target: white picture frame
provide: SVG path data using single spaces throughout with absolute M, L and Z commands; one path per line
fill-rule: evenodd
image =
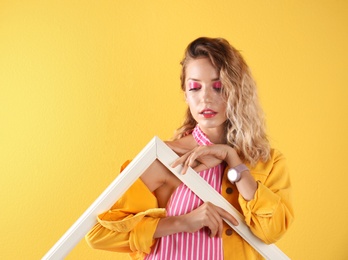
M 160 161 L 167 168 L 199 197 L 204 201 L 209 201 L 218 206 L 223 208 L 235 217 L 240 224 L 236 227 L 226 220 L 226 223 L 230 226 L 265 258 L 268 259 L 284 260 L 289 258 L 274 244 L 268 245 L 263 242 L 253 234 L 245 223 L 243 215 L 239 212 L 225 199 L 190 167 L 185 175 L 181 175 L 181 165 L 174 168 L 170 166 L 179 156 L 174 152 L 161 140 L 155 136 L 142 150 L 121 173 L 102 193 L 56 243 L 45 255 L 42 259 L 47 260 L 63 259 L 80 241 L 96 223 L 98 214 L 108 210 L 128 189 L 143 173 L 156 159 Z

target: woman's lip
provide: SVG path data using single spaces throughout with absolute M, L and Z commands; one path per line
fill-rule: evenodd
M 215 114 L 218 113 L 213 110 L 209 109 L 205 109 L 201 111 L 200 114 Z
M 208 114 L 203 114 L 201 115 L 205 118 L 211 118 L 216 116 L 216 113 L 210 113 Z
M 215 117 L 214 116 L 218 113 L 210 109 L 204 109 L 204 110 L 199 113 L 204 117 L 207 118 Z

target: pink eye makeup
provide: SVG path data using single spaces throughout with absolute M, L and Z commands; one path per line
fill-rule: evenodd
M 202 87 L 203 87 L 201 83 L 192 80 L 188 82 L 188 90 L 191 91 L 196 91 L 202 89 Z M 220 92 L 222 89 L 222 85 L 221 81 L 215 81 L 209 86 L 208 84 L 208 87 L 212 87 L 215 91 Z
M 213 88 L 217 90 L 221 90 L 222 89 L 222 85 L 221 81 L 218 81 L 213 83 Z
M 188 83 L 189 91 L 193 90 L 197 90 L 201 88 L 203 86 L 199 83 L 194 81 L 191 81 Z

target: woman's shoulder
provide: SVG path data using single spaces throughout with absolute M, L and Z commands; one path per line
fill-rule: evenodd
M 280 160 L 285 160 L 285 157 L 283 153 L 279 150 L 275 148 L 271 148 L 270 153 L 270 162 L 274 163 Z
M 250 168 L 256 173 L 267 173 L 271 172 L 274 168 L 277 168 L 286 166 L 286 159 L 282 152 L 277 149 L 273 148 L 271 148 L 270 152 L 270 156 L 268 160 L 266 161 L 261 161 L 261 160 L 253 167 Z

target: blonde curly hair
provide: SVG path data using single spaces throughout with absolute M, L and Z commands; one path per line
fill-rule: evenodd
M 227 144 L 233 147 L 244 161 L 254 166 L 259 160 L 266 161 L 270 158 L 270 145 L 266 134 L 265 127 L 264 115 L 258 100 L 256 85 L 249 68 L 240 53 L 223 38 L 214 38 L 200 37 L 189 44 L 186 49 L 184 57 L 181 63 L 182 67 L 181 78 L 181 87 L 184 92 L 185 90 L 186 65 L 193 59 L 207 57 L 218 71 L 223 88 L 223 96 L 227 103 L 225 129 Z M 191 133 L 194 128 L 197 124 L 188 107 L 183 124 L 176 132 L 173 139 L 179 139 Z

